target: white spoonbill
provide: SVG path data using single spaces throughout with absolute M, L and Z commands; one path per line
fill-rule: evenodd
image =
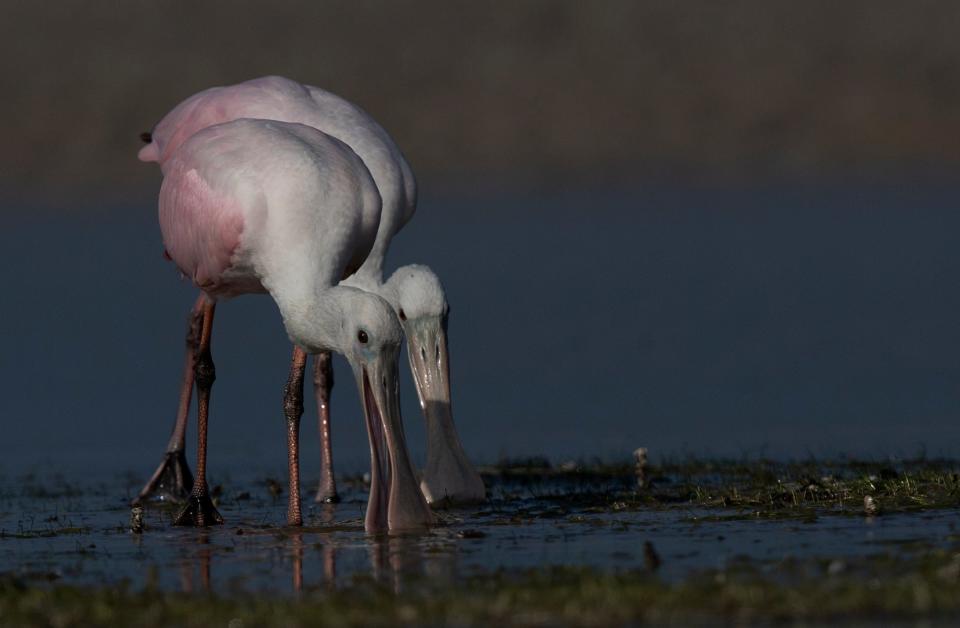
M 166 160 L 159 204 L 160 225 L 167 255 L 206 295 L 200 303 L 200 332 L 193 358 L 198 395 L 199 432 L 196 477 L 188 502 L 175 523 L 201 525 L 222 522 L 208 495 L 206 479 L 206 431 L 214 369 L 210 351 L 210 334 L 217 299 L 248 293 L 269 292 L 279 308 L 287 332 L 296 347 L 284 403 L 288 426 L 288 458 L 290 478 L 288 524 L 302 524 L 299 483 L 298 440 L 306 353 L 338 351 L 350 362 L 363 403 L 371 449 L 371 489 L 364 527 L 371 532 L 422 528 L 432 523 L 432 515 L 419 490 L 406 449 L 399 408 L 397 367 L 402 331 L 389 304 L 377 295 L 336 284 L 364 260 L 375 239 L 380 215 L 380 199 L 375 185 L 361 159 L 346 145 L 309 126 L 273 121 L 243 119 L 206 128 L 190 137 Z
M 403 326 L 407 340 L 408 355 L 427 429 L 427 459 L 420 487 L 429 503 L 480 501 L 486 496 L 483 482 L 466 457 L 452 418 L 447 339 L 448 306 L 440 280 L 426 265 L 402 266 L 384 283 L 382 266 L 391 239 L 413 215 L 416 202 L 416 185 L 412 171 L 391 137 L 372 117 L 352 103 L 319 88 L 303 85 L 283 77 L 269 76 L 231 86 L 211 88 L 191 96 L 168 113 L 144 139 L 149 142 L 138 155 L 142 161 L 157 161 L 165 174 L 169 158 L 187 138 L 206 126 L 240 118 L 259 118 L 306 124 L 347 143 L 366 164 L 382 197 L 382 213 L 375 243 L 364 264 L 343 283 L 380 295 L 392 305 Z M 141 493 L 141 498 L 186 486 L 190 474 L 182 452 L 190 389 L 191 358 L 188 340 L 184 387 L 177 420 L 165 459 Z M 320 353 L 315 359 L 314 379 L 319 415 L 322 459 L 318 501 L 337 501 L 330 439 L 329 396 L 333 381 L 329 353 Z

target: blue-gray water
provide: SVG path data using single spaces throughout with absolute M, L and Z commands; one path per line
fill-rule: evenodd
M 775 580 L 805 573 L 818 580 L 829 576 L 828 565 L 877 579 L 876 570 L 865 571 L 860 560 L 871 555 L 904 560 L 931 550 L 954 551 L 957 539 L 957 509 L 889 513 L 878 517 L 861 517 L 856 500 L 827 505 L 815 516 L 809 510 L 804 517 L 757 517 L 750 509 L 702 508 L 693 503 L 668 505 L 654 502 L 620 511 L 595 508 L 599 500 L 631 490 L 623 481 L 546 479 L 527 476 L 515 485 L 508 477 L 487 477 L 490 500 L 482 505 L 442 512 L 440 525 L 423 534 L 370 537 L 362 529 L 367 490 L 359 486 L 342 487 L 344 502 L 335 506 L 305 501 L 305 528 L 284 527 L 285 497 L 273 498 L 262 481 L 243 471 L 228 478 L 218 506 L 226 525 L 200 529 L 171 526 L 173 511 L 154 507 L 144 512 L 145 533 L 131 535 L 129 500 L 140 487 L 137 477 L 90 474 L 77 480 L 57 474 L 0 475 L 0 574 L 11 574 L 33 583 L 55 582 L 78 585 L 115 585 L 124 581 L 135 590 L 152 585 L 165 590 L 214 591 L 223 593 L 294 592 L 297 573 L 307 590 L 348 585 L 357 575 L 370 575 L 400 591 L 424 578 L 445 589 L 474 575 L 560 566 L 587 567 L 609 572 L 647 570 L 644 545 L 651 542 L 662 561 L 657 577 L 677 583 L 705 570 L 736 571 L 737 566 L 754 565 Z
M 638 445 L 658 454 L 694 453 L 783 456 L 960 454 L 958 331 L 960 252 L 955 244 L 960 225 L 954 190 L 888 185 L 839 188 L 672 189 L 534 194 L 425 194 L 416 218 L 394 242 L 389 263 L 425 262 L 444 278 L 452 308 L 451 333 L 455 417 L 468 453 L 481 462 L 504 455 L 625 457 Z M 154 203 L 46 209 L 10 202 L 0 218 L 0 254 L 3 268 L 0 468 L 52 464 L 64 469 L 153 469 L 168 437 L 178 392 L 185 316 L 195 292 L 162 257 Z M 210 431 L 211 470 L 249 463 L 281 472 L 285 458 L 280 400 L 290 348 L 271 300 L 262 296 L 235 299 L 218 310 L 213 349 L 217 370 Z M 334 404 L 334 456 L 341 470 L 363 469 L 368 453 L 355 386 L 344 362 L 338 360 Z M 409 374 L 401 389 L 409 444 L 416 460 L 423 458 L 423 430 Z M 312 402 L 303 421 L 304 465 L 308 474 L 318 467 Z

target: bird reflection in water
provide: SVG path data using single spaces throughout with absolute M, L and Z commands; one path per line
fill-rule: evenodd
M 200 587 L 199 592 L 207 593 L 211 592 L 211 566 L 212 554 L 210 543 L 209 534 L 203 529 L 194 540 L 196 544 L 192 552 L 193 556 L 187 555 L 179 562 L 180 589 L 185 593 L 193 593 L 195 573 L 199 574 Z
M 186 538 L 171 566 L 175 579 L 168 584 L 187 593 L 209 593 L 226 589 L 236 591 L 254 588 L 263 576 L 296 596 L 318 591 L 337 589 L 344 579 L 367 576 L 373 581 L 399 595 L 425 581 L 452 582 L 458 577 L 457 543 L 454 535 L 437 530 L 429 534 L 389 535 L 360 535 L 355 533 L 354 523 L 348 526 L 334 522 L 300 529 L 250 528 L 204 531 Z M 313 512 L 316 521 L 332 518 L 335 506 L 323 505 Z
M 384 537 L 371 540 L 368 549 L 371 567 L 371 573 L 375 581 L 391 588 L 395 593 L 399 594 L 403 586 L 404 576 L 414 576 L 420 574 L 422 563 L 422 557 L 416 547 L 410 548 L 403 537 L 390 538 Z
M 292 579 L 294 593 L 298 595 L 302 593 L 303 585 L 303 554 L 304 556 L 302 532 L 298 530 L 291 534 L 290 537 L 292 556 L 293 580 Z

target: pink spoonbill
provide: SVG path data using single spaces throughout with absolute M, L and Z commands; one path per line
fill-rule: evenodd
M 210 88 L 187 98 L 166 115 L 144 139 L 148 142 L 139 153 L 140 160 L 158 162 L 165 175 L 180 145 L 198 131 L 208 126 L 241 118 L 261 118 L 308 125 L 338 139 L 351 147 L 367 166 L 382 198 L 382 215 L 372 251 L 356 272 L 342 283 L 381 296 L 391 304 L 405 332 L 409 360 L 427 429 L 427 460 L 420 485 L 428 503 L 480 501 L 486 496 L 482 479 L 469 462 L 457 433 L 452 416 L 447 329 L 449 309 L 441 282 L 432 270 L 422 265 L 401 266 L 386 282 L 383 277 L 383 262 L 391 239 L 411 219 L 416 207 L 416 183 L 410 167 L 392 138 L 369 114 L 347 100 L 316 87 L 304 85 L 282 77 L 268 76 L 231 86 Z M 163 462 L 141 493 L 141 499 L 157 493 L 185 491 L 190 474 L 182 452 L 190 390 L 191 355 L 188 347 L 183 391 L 176 424 Z M 337 501 L 330 435 L 330 393 L 333 381 L 329 352 L 319 352 L 314 361 L 314 381 L 319 415 L 322 461 L 317 501 Z
M 290 485 L 287 523 L 298 526 L 302 523 L 299 478 L 299 432 L 306 354 L 335 351 L 343 354 L 351 365 L 363 404 L 371 450 L 371 488 L 364 527 L 371 532 L 424 528 L 432 522 L 432 515 L 419 490 L 405 445 L 399 407 L 397 367 L 403 332 L 389 303 L 375 294 L 336 284 L 361 264 L 375 240 L 380 217 L 380 195 L 364 163 L 347 145 L 311 127 L 275 121 L 243 119 L 208 127 L 190 136 L 165 160 L 159 203 L 159 218 L 166 254 L 204 292 L 195 307 L 196 333 L 188 356 L 197 386 L 199 431 L 196 476 L 187 504 L 176 519 L 178 525 L 205 525 L 222 522 L 208 495 L 206 476 L 206 440 L 211 388 L 216 375 L 209 347 L 214 313 L 218 300 L 248 293 L 268 292 L 279 308 L 288 335 L 296 348 L 283 402 L 287 419 Z

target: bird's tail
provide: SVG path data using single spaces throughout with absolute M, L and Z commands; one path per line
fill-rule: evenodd
M 153 139 L 151 132 L 145 132 L 140 134 L 140 139 L 147 144 L 138 152 L 138 159 L 144 162 L 157 162 L 159 159 L 159 148 L 157 144 Z

